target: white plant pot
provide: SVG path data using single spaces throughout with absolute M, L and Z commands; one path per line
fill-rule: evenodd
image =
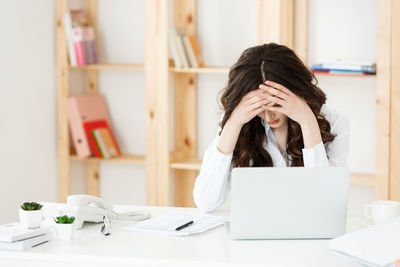
M 67 240 L 72 239 L 73 235 L 74 224 L 64 224 L 56 223 L 55 229 L 56 231 L 57 238 L 60 239 Z
M 20 222 L 23 227 L 31 229 L 40 227 L 43 220 L 43 214 L 42 210 L 32 210 L 26 211 L 28 210 L 19 209 L 19 214 Z

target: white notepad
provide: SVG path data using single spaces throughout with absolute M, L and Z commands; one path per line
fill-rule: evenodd
M 164 234 L 178 236 L 184 236 L 194 234 L 201 233 L 225 223 L 230 219 L 225 216 L 218 216 L 209 214 L 197 213 L 190 213 L 177 211 L 173 211 L 165 215 L 160 216 L 133 224 L 134 225 L 127 226 L 120 229 L 125 230 L 139 232 L 151 233 Z M 177 231 L 175 229 L 180 226 L 193 220 L 193 224 L 181 230 Z
M 49 233 L 52 231 L 52 227 L 41 227 L 34 229 L 27 229 L 24 227 L 19 223 L 8 223 L 10 224 L 6 224 L 0 225 L 0 242 L 13 242 L 18 241 L 24 239 L 30 238 L 41 235 Z
M 45 234 L 25 239 L 19 241 L 11 242 L 0 242 L 0 251 L 24 251 L 28 249 L 39 245 L 54 239 L 54 235 L 53 232 L 51 232 Z
M 333 239 L 329 241 L 329 246 L 331 250 L 342 255 L 349 256 L 354 260 L 369 266 L 385 266 L 393 263 L 400 258 L 400 217 L 390 221 L 367 227 L 358 231 Z

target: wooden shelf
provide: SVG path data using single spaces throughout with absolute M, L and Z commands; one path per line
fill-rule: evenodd
M 211 73 L 209 74 L 216 73 L 222 73 L 226 74 L 228 73 L 230 68 L 228 67 L 211 67 L 193 68 L 181 68 L 171 67 L 170 66 L 169 71 L 177 73 Z
M 170 163 L 170 167 L 173 169 L 178 169 L 195 170 L 200 170 L 202 160 L 195 158 L 188 158 L 190 159 L 177 160 Z
M 354 184 L 366 185 L 375 186 L 375 174 L 365 173 L 351 173 L 351 183 Z
M 106 63 L 103 63 L 99 64 L 91 64 L 79 66 L 69 66 L 70 69 L 74 69 L 91 70 L 144 70 L 145 65 L 143 64 L 118 64 Z
M 73 160 L 90 162 L 91 161 L 97 161 L 112 162 L 121 163 L 140 164 L 145 164 L 145 156 L 143 155 L 139 155 L 125 154 L 118 157 L 107 159 L 100 159 L 95 157 L 85 158 L 79 158 L 78 156 L 74 155 L 70 155 L 70 159 Z
M 172 169 L 196 170 L 200 171 L 202 159 L 201 161 L 201 159 L 194 158 L 191 158 L 187 159 L 172 161 L 170 165 Z M 364 173 L 351 173 L 351 183 L 354 184 L 367 185 L 371 185 L 371 186 L 375 185 L 375 176 L 374 174 Z

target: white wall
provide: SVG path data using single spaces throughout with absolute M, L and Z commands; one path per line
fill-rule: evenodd
M 3 32 L 0 36 L 1 49 L 0 82 L 0 178 L 2 182 L 0 189 L 0 207 L 3 213 L 0 217 L 0 223 L 15 220 L 18 204 L 26 200 L 38 200 L 55 201 L 57 184 L 56 161 L 55 17 L 54 1 L 48 0 L 37 1 L 19 0 L 5 2 L 0 11 L 0 20 Z M 376 12 L 376 0 L 334 1 L 310 0 L 310 62 L 338 57 L 375 60 Z M 241 0 L 199 0 L 198 5 L 198 37 L 207 65 L 232 65 L 244 49 L 256 43 L 256 0 L 245 1 Z M 351 165 L 354 171 L 374 172 L 375 121 L 374 100 L 375 78 L 340 78 L 326 77 L 320 79 L 320 85 L 327 92 L 330 105 L 347 113 L 352 121 Z M 145 111 L 144 76 L 143 71 L 100 71 L 100 92 L 106 95 L 116 136 L 123 151 L 129 153 L 145 153 Z M 99 0 L 99 35 L 101 60 L 108 62 L 144 63 L 144 0 L 120 0 L 116 1 Z M 126 204 L 145 204 L 145 167 L 128 164 L 102 163 L 100 173 L 101 196 L 110 202 Z M 207 146 L 216 133 L 219 110 L 217 103 L 217 94 L 226 84 L 227 76 L 223 74 L 200 74 L 198 81 L 198 117 L 199 127 L 198 156 L 202 157 Z M 71 162 L 71 192 L 76 193 L 86 192 L 86 164 L 81 162 Z M 84 71 L 71 71 L 71 94 L 84 94 Z M 357 186 L 356 194 L 350 201 L 360 204 L 373 197 L 373 189 Z M 72 0 L 69 5 L 73 8 L 80 7 L 82 1 Z
M 2 1 L 0 11 L 0 25 L 2 29 L 0 36 L 0 175 L 1 184 L 0 189 L 0 223 L 8 222 L 16 219 L 18 206 L 21 202 L 31 200 L 56 200 L 56 185 L 57 181 L 56 170 L 56 112 L 55 69 L 55 12 L 54 1 L 50 0 L 34 1 L 25 0 L 23 1 Z
M 344 60 L 357 60 L 376 61 L 377 35 L 377 0 L 354 0 L 350 1 L 342 0 L 331 1 L 327 0 L 310 0 L 309 21 L 309 64 L 315 63 L 319 61 L 339 59 Z M 375 109 L 376 89 L 376 77 L 337 77 L 317 76 L 321 88 L 328 94 L 328 105 L 345 112 L 351 121 L 350 165 L 353 172 L 375 173 L 375 131 L 376 113 Z

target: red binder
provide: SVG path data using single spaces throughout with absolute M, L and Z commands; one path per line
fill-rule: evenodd
M 96 121 L 84 122 L 83 125 L 85 132 L 89 142 L 91 148 L 97 158 L 102 158 L 100 151 L 96 144 L 96 142 L 92 133 L 93 130 L 100 128 L 107 128 L 110 134 L 115 146 L 117 150 L 118 155 L 122 154 L 121 153 L 116 141 L 116 140 L 106 120 L 100 120 Z

